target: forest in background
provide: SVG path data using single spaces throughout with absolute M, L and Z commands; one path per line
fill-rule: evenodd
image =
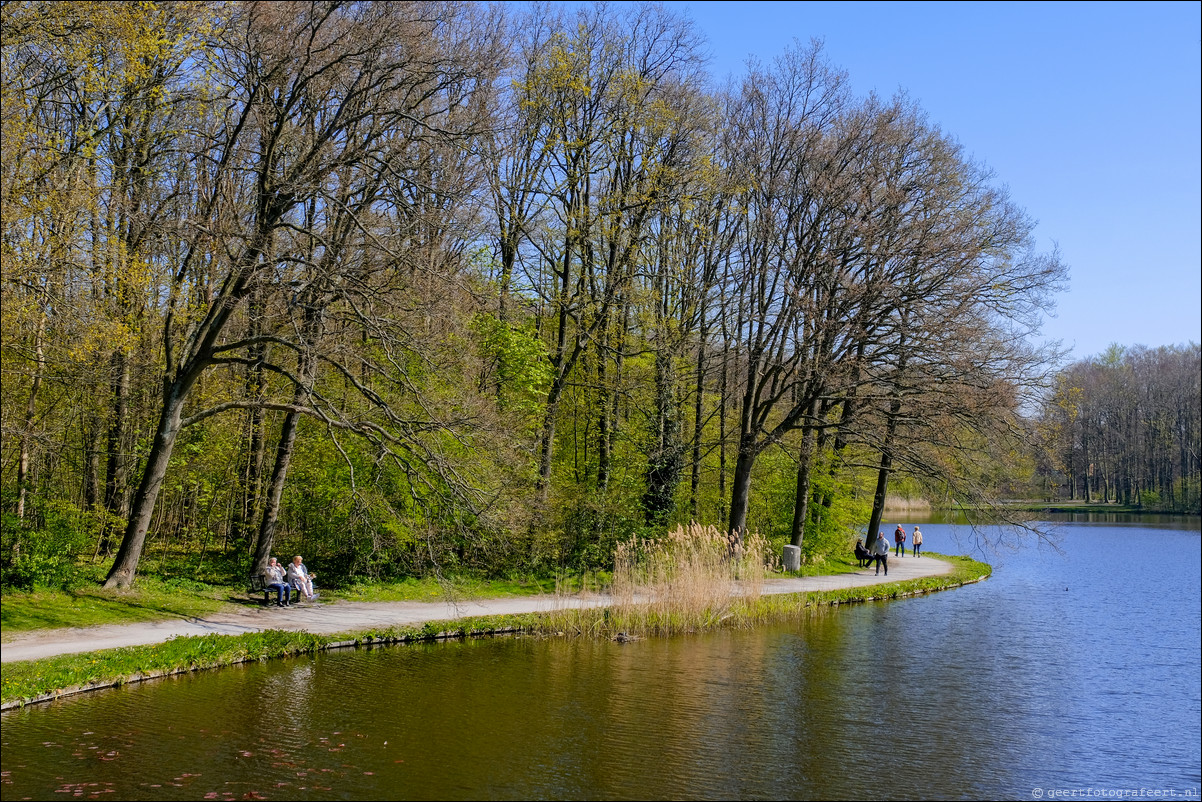
M 1196 514 L 1202 513 L 1202 476 L 1199 469 L 1202 424 L 1202 350 L 1197 342 L 1186 345 L 1156 348 L 1111 346 L 1105 353 L 1073 363 L 1058 372 L 1038 416 L 1037 469 L 1031 496 L 1053 500 L 1063 499 L 1129 505 L 1147 509 Z
M 704 44 L 686 18 L 660 6 L 519 7 L 468 3 L 9 3 L 2 5 L 2 428 L 3 583 L 10 587 L 62 581 L 78 563 L 105 564 L 110 588 L 132 585 L 145 554 L 255 573 L 269 554 L 302 553 L 331 580 L 469 572 L 497 575 L 608 567 L 617 545 L 691 520 L 799 546 L 809 562 L 844 549 L 859 529 L 877 530 L 889 488 L 987 510 L 999 495 L 1111 497 L 1198 509 L 1198 348 L 1124 350 L 1056 372 L 1056 348 L 1038 341 L 1038 323 L 1067 279 L 1058 256 L 1033 247 L 1033 223 L 995 177 L 906 97 L 855 97 L 819 44 L 799 45 L 719 87 L 704 70 Z

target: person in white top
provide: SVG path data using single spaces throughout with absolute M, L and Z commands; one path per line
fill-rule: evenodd
M 916 524 L 912 534 L 912 552 L 915 557 L 920 556 L 920 549 L 923 541 L 923 537 L 921 531 Z
M 303 564 L 302 556 L 296 555 L 287 569 L 287 576 L 290 583 L 308 600 L 316 599 L 318 595 L 314 589 L 313 580 L 316 575 L 309 572 Z

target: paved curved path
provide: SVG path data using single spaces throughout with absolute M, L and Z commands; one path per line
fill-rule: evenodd
M 0 650 L 2 662 L 38 659 L 56 655 L 162 642 L 174 637 L 212 634 L 235 635 L 272 629 L 328 634 L 365 629 L 424 624 L 429 621 L 457 619 L 476 616 L 546 612 L 558 609 L 608 606 L 611 598 L 601 595 L 562 597 L 544 595 L 498 599 L 447 600 L 436 602 L 341 602 L 306 604 L 290 608 L 256 606 L 202 618 L 183 618 L 128 624 L 32 631 L 6 638 Z M 837 575 L 766 580 L 761 592 L 768 595 L 859 587 L 949 573 L 953 565 L 937 558 L 889 558 L 890 575 L 876 576 L 871 569 Z

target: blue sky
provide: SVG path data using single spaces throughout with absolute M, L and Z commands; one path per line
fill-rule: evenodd
M 1069 292 L 1059 295 L 1057 317 L 1045 321 L 1044 337 L 1062 340 L 1074 359 L 1100 354 L 1109 344 L 1158 346 L 1202 341 L 1200 105 L 1202 62 L 1200 3 L 972 3 L 672 2 L 665 5 L 693 20 L 712 50 L 711 72 L 717 77 L 741 73 L 750 54 L 767 63 L 797 40 L 822 39 L 831 63 L 847 71 L 855 93 L 890 95 L 902 88 L 926 109 L 931 121 L 959 140 L 973 158 L 988 165 L 1039 225 L 1035 232 L 1042 250 L 1058 246 L 1072 273 Z

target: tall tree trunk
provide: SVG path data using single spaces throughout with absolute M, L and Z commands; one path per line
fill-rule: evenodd
M 131 511 L 120 548 L 104 584 L 105 588 L 129 588 L 133 583 L 159 494 L 180 429 L 183 409 L 187 393 L 194 381 L 194 377 L 165 382 L 163 406 L 154 441 L 148 456 L 142 479 L 134 497 Z
M 622 398 L 615 388 L 620 387 L 623 379 L 624 361 L 624 353 L 626 342 L 626 334 L 629 330 L 630 305 L 624 296 L 620 302 L 621 314 L 617 317 L 621 321 L 616 333 L 615 353 L 612 379 L 610 383 L 614 389 L 607 400 L 609 408 L 609 429 L 606 439 L 606 458 L 603 479 L 600 483 L 603 491 L 607 489 L 612 470 L 613 441 L 622 420 L 620 403 Z
M 84 506 L 90 512 L 99 512 L 102 498 L 100 486 L 100 448 L 97 442 L 99 431 L 102 425 L 99 416 L 93 413 L 87 416 L 87 424 L 83 427 L 84 449 L 84 469 L 83 484 Z
M 112 405 L 106 443 L 105 508 L 108 514 L 100 547 L 101 554 L 110 554 L 115 522 L 126 520 L 129 514 L 129 483 L 128 478 L 129 462 L 126 455 L 126 431 L 128 426 L 131 373 L 128 355 L 119 348 L 111 358 L 112 381 L 111 385 Z
M 247 412 L 247 449 L 244 466 L 236 519 L 232 527 L 235 540 L 242 544 L 249 544 L 259 503 L 265 457 L 265 443 L 264 410 L 260 407 L 254 407 Z M 262 362 L 266 354 L 266 346 L 260 342 L 248 349 L 252 364 L 248 366 L 245 381 L 246 396 L 259 401 L 262 397 L 264 380 Z M 252 291 L 249 307 L 249 337 L 254 338 L 262 335 L 263 308 L 260 290 Z
M 697 356 L 694 391 L 693 429 L 690 481 L 690 514 L 693 521 L 699 523 L 699 494 L 701 451 L 703 421 L 704 373 L 706 350 L 705 345 L 708 334 L 707 327 L 703 325 L 700 333 Z
M 259 508 L 263 479 L 266 439 L 264 410 L 260 408 L 250 409 L 247 418 L 247 451 L 243 474 L 243 486 L 240 490 L 238 517 L 234 524 L 234 536 L 237 542 L 244 545 L 250 541 L 256 512 Z
M 718 519 L 726 518 L 726 508 L 727 490 L 726 486 L 727 448 L 726 425 L 729 392 L 728 385 L 728 364 L 729 354 L 724 350 L 720 380 L 719 419 L 719 486 L 718 490 L 719 506 Z
M 866 537 L 866 546 L 871 550 L 880 530 L 892 461 L 892 446 L 896 429 L 897 420 L 901 407 L 900 398 L 895 398 L 891 404 L 886 426 L 886 434 L 881 450 L 881 458 L 871 516 Z
M 1086 504 L 1092 503 L 1093 489 L 1091 486 L 1093 477 L 1093 467 L 1090 462 L 1090 455 L 1088 451 L 1083 454 L 1084 474 L 1084 500 Z
M 680 419 L 675 400 L 674 361 L 671 354 L 661 347 L 656 353 L 656 422 L 655 441 L 650 455 L 643 501 L 648 523 L 663 521 L 674 509 L 676 488 L 679 483 L 682 466 L 681 458 L 683 451 L 680 441 Z
M 294 412 L 288 412 L 284 417 L 273 470 L 266 494 L 261 522 L 255 542 L 254 555 L 250 568 L 250 577 L 264 573 L 270 553 L 273 547 L 282 496 L 297 434 L 300 415 Z
M 858 388 L 866 345 L 862 339 L 857 346 L 855 359 L 852 365 L 852 371 L 849 384 L 850 390 L 842 401 L 839 423 L 835 431 L 832 457 L 830 467 L 830 475 L 833 479 L 840 466 L 840 461 L 849 441 L 849 432 L 857 413 L 860 401 Z M 833 494 L 828 492 L 822 499 L 822 507 L 828 511 L 833 505 Z M 838 402 L 831 402 L 831 406 Z
M 43 341 L 47 315 L 42 311 L 35 331 L 34 340 L 35 366 L 20 437 L 17 476 L 18 497 L 16 507 L 16 517 L 20 520 L 24 519 L 27 498 L 29 494 L 30 452 L 33 428 L 37 409 L 37 401 L 41 386 L 45 362 Z
M 509 309 L 510 287 L 512 280 L 513 269 L 516 259 L 516 236 L 512 236 L 503 230 L 500 241 L 501 271 L 499 281 L 498 318 L 503 323 L 508 323 Z
M 810 522 L 815 530 L 820 527 L 826 512 L 834 502 L 829 494 L 824 494 L 822 498 L 812 497 L 809 505 L 810 513 Z M 816 438 L 815 449 L 815 458 L 825 453 L 834 435 L 826 428 L 820 430 Z M 830 405 L 824 405 L 823 418 L 830 410 Z
M 567 365 L 567 328 L 569 320 L 568 301 L 570 290 L 570 271 L 573 248 L 573 238 L 570 231 L 565 241 L 562 271 L 559 275 L 560 284 L 557 290 L 557 322 L 556 345 L 552 363 L 555 372 L 546 402 L 540 445 L 540 468 L 536 487 L 541 503 L 545 504 L 548 498 L 558 404 L 566 381 Z
M 597 489 L 602 492 L 607 490 L 610 472 L 612 438 L 611 423 L 611 405 L 608 390 L 609 381 L 607 363 L 606 348 L 599 344 L 597 351 L 597 364 L 598 382 L 597 419 L 598 431 L 597 438 L 598 460 Z M 602 339 L 609 337 L 609 326 L 603 329 Z
M 731 491 L 731 504 L 729 522 L 729 530 L 732 535 L 740 539 L 745 535 L 747 518 L 752 469 L 757 455 L 755 432 L 743 432 L 740 437 L 739 445 Z
M 557 376 L 553 381 L 548 395 L 544 413 L 544 419 L 540 437 L 539 454 L 539 474 L 536 486 L 540 502 L 545 505 L 548 499 L 557 417 L 558 404 L 562 393 L 563 383 Z
M 795 504 L 791 535 L 791 545 L 801 548 L 803 542 L 805 526 L 808 516 L 811 480 L 811 473 L 815 450 L 816 429 L 813 424 L 808 423 L 803 426 L 801 451 L 799 459 L 795 497 Z M 810 418 L 815 419 L 820 402 L 816 400 L 812 403 Z

